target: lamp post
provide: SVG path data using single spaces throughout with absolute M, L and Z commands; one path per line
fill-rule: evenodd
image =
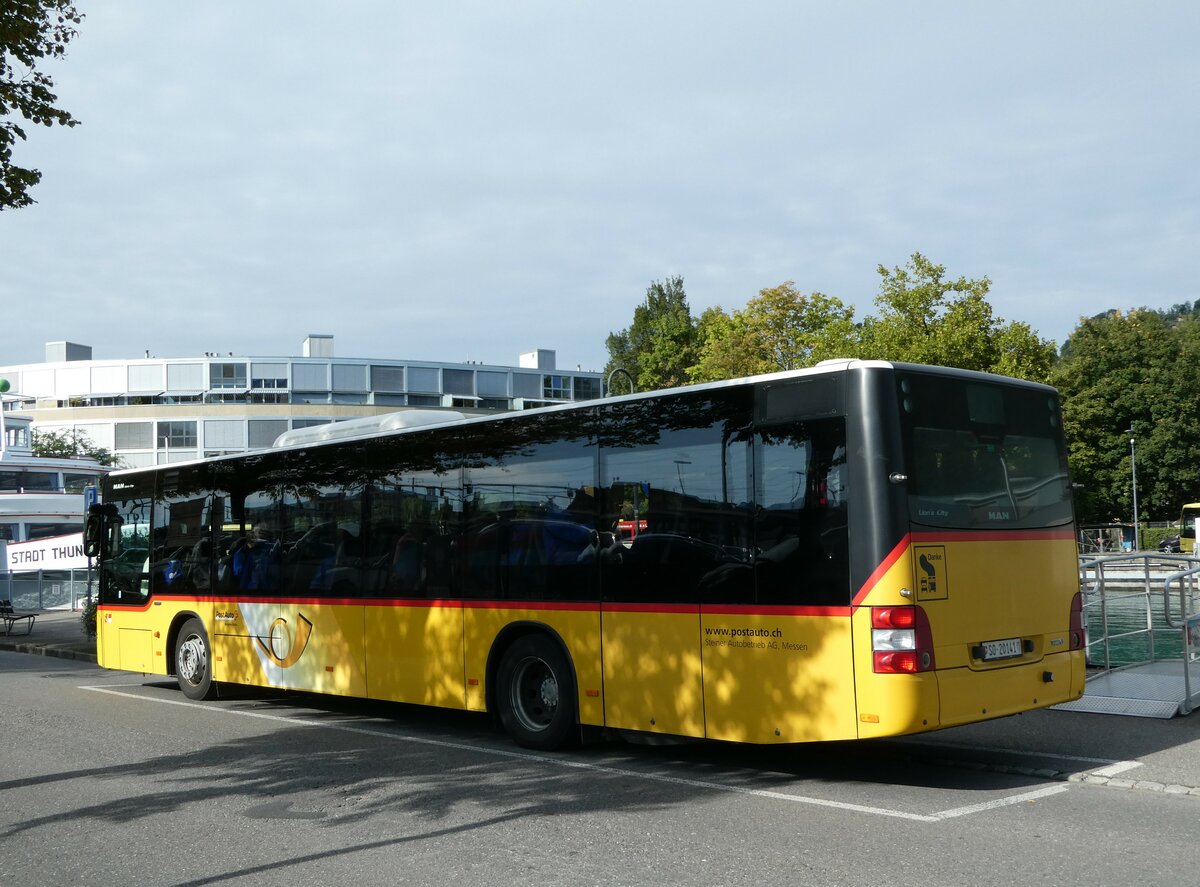
M 1131 451 L 1132 486 L 1133 502 L 1133 518 L 1134 540 L 1134 551 L 1140 550 L 1138 515 L 1137 481 L 1136 472 L 1136 440 L 1132 426 L 1125 431 L 1129 436 L 1129 440 Z

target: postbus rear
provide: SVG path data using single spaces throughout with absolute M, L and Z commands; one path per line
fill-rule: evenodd
M 856 695 L 859 736 L 895 735 L 952 726 L 1016 713 L 1078 698 L 1083 692 L 1085 664 L 1071 491 L 1058 394 L 1049 387 L 973 373 L 896 365 L 887 370 L 865 371 L 857 388 L 863 408 L 860 432 L 869 449 L 888 456 L 878 462 L 865 492 L 878 506 L 861 527 L 860 566 L 854 612 Z

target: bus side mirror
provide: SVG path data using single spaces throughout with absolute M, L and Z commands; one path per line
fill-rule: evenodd
M 118 550 L 122 523 L 115 506 L 111 504 L 98 503 L 90 506 L 84 528 L 83 549 L 86 557 L 94 558 L 114 555 Z
M 89 514 L 85 524 L 83 546 L 85 556 L 89 558 L 96 558 L 100 556 L 103 527 L 103 521 L 101 515 L 93 512 Z

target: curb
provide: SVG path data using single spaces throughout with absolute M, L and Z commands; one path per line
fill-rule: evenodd
M 0 641 L 0 650 L 29 654 L 40 655 L 72 660 L 88 662 L 96 665 L 97 659 L 95 652 L 83 651 L 66 646 L 41 645 L 29 643 L 16 643 L 5 641 Z

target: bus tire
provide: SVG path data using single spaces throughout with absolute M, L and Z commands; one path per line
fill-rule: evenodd
M 191 618 L 184 623 L 177 637 L 174 655 L 176 679 L 181 690 L 189 699 L 204 700 L 213 698 L 216 693 L 216 686 L 212 679 L 212 665 L 211 646 L 202 622 L 196 618 Z
M 569 662 L 560 645 L 544 634 L 530 634 L 517 639 L 504 653 L 498 668 L 497 710 L 502 726 L 515 742 L 524 747 L 541 750 L 557 750 L 573 744 L 578 740 L 576 688 Z

